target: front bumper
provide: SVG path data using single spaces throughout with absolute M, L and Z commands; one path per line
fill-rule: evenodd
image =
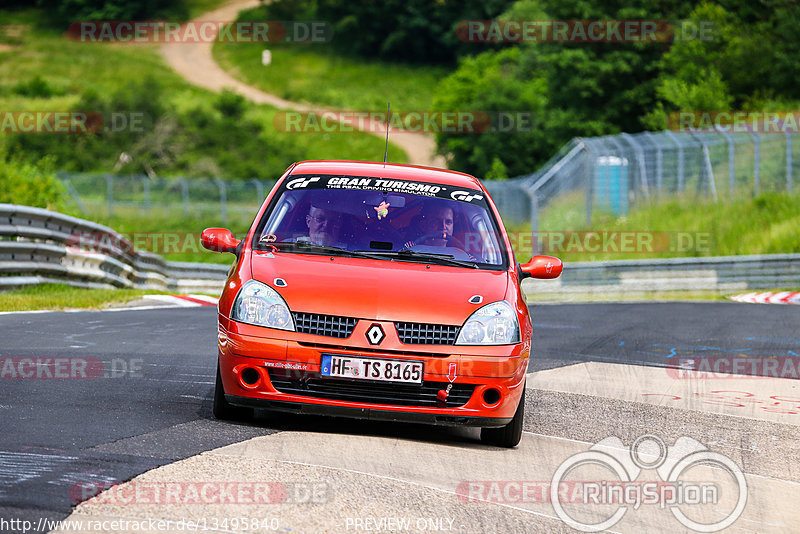
M 232 331 L 227 331 L 221 323 L 219 331 L 219 358 L 221 378 L 228 402 L 235 405 L 306 414 L 317 414 L 377 420 L 418 422 L 433 424 L 489 427 L 506 425 L 514 415 L 523 390 L 530 348 L 529 344 L 489 347 L 433 346 L 402 345 L 388 338 L 381 349 L 358 345 L 356 333 L 345 339 L 332 339 L 321 336 L 284 332 L 227 322 Z M 413 385 L 325 378 L 319 375 L 322 354 L 341 354 L 357 357 L 423 361 L 424 365 L 423 384 L 416 389 Z M 445 403 L 437 398 L 437 390 L 444 390 L 449 383 L 453 385 Z M 389 322 L 383 330 L 394 330 Z
M 507 425 L 513 418 L 487 417 L 475 417 L 408 411 L 409 412 L 356 407 L 319 404 L 253 398 L 225 394 L 226 400 L 231 404 L 238 406 L 264 409 L 272 411 L 294 413 L 306 415 L 317 415 L 354 418 L 370 420 L 429 424 L 445 426 L 460 426 L 499 427 Z

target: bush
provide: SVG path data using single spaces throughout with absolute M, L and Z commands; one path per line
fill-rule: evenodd
M 148 20 L 167 19 L 178 20 L 187 18 L 189 13 L 186 0 L 37 0 L 37 6 L 44 8 L 50 19 L 50 23 L 63 28 L 75 21 L 88 20 Z
M 157 175 L 181 175 L 189 177 L 271 178 L 282 173 L 288 162 L 304 159 L 304 152 L 285 137 L 266 130 L 262 124 L 244 116 L 249 106 L 242 96 L 226 91 L 214 98 L 210 105 L 197 105 L 187 110 L 175 112 L 169 111 L 164 87 L 153 78 L 146 78 L 139 83 L 125 87 L 109 95 L 103 95 L 91 90 L 84 93 L 72 110 L 101 113 L 104 124 L 99 132 L 50 135 L 27 133 L 9 135 L 8 148 L 14 153 L 33 159 L 50 156 L 59 170 L 74 172 L 106 172 Z M 124 128 L 119 125 L 136 117 L 137 126 Z
M 333 25 L 332 46 L 342 52 L 387 60 L 422 63 L 452 63 L 460 55 L 474 51 L 476 44 L 460 42 L 454 30 L 460 21 L 492 19 L 510 6 L 513 0 L 373 0 L 362 2 L 354 2 L 350 0 L 278 0 L 253 11 L 249 18 L 267 20 L 307 20 L 312 19 L 328 21 Z M 477 45 L 483 50 L 488 46 L 484 43 Z
M 65 188 L 53 171 L 53 158 L 45 158 L 35 163 L 29 162 L 23 162 L 19 157 L 9 157 L 5 150 L 0 147 L 0 203 L 19 204 L 56 210 L 63 208 L 65 197 Z
M 513 177 L 533 172 L 573 137 L 602 135 L 643 129 L 643 116 L 652 110 L 655 103 L 659 60 L 668 48 L 661 43 L 594 43 L 542 41 L 511 45 L 501 50 L 488 50 L 474 57 L 462 59 L 457 70 L 436 88 L 435 105 L 441 109 L 528 112 L 534 117 L 530 130 L 476 135 L 441 134 L 436 137 L 439 153 L 451 158 L 456 168 L 479 176 L 496 175 L 492 168 L 495 156 L 507 167 L 508 175 Z M 627 2 L 563 2 L 559 0 L 519 0 L 505 13 L 496 18 L 500 20 L 679 20 L 687 15 L 692 7 L 669 1 L 657 6 L 645 0 L 631 0 Z
M 497 117 L 498 112 L 514 112 L 531 119 L 530 124 L 518 124 L 520 128 L 505 132 L 485 132 L 477 134 L 447 133 L 436 133 L 438 152 L 451 157 L 451 167 L 485 178 L 497 178 L 503 175 L 516 176 L 532 170 L 539 161 L 546 160 L 558 146 L 559 141 L 548 138 L 544 133 L 542 125 L 549 113 L 546 107 L 546 80 L 537 74 L 535 69 L 520 60 L 521 48 L 509 48 L 495 52 L 487 52 L 476 57 L 465 59 L 455 73 L 443 80 L 437 88 L 434 98 L 434 108 L 444 110 L 464 110 L 485 112 L 491 117 Z
M 13 92 L 19 95 L 34 98 L 50 98 L 54 96 L 60 96 L 64 94 L 64 91 L 53 87 L 44 79 L 41 76 L 37 75 L 26 82 L 20 82 L 13 86 Z
M 59 170 L 74 171 L 90 171 L 94 170 L 111 171 L 122 152 L 131 150 L 144 132 L 151 130 L 154 121 L 166 111 L 162 103 L 162 90 L 160 85 L 151 79 L 145 79 L 141 83 L 126 87 L 110 95 L 102 95 L 92 90 L 83 93 L 79 101 L 71 110 L 89 113 L 99 113 L 103 118 L 103 128 L 95 133 L 77 133 L 44 135 L 36 133 L 20 133 L 9 136 L 8 148 L 13 152 L 23 154 L 33 159 L 51 155 Z M 140 132 L 133 128 L 114 128 L 113 122 L 120 117 L 139 117 L 145 119 Z

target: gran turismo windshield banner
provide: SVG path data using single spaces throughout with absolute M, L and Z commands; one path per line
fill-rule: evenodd
M 486 207 L 486 200 L 483 192 L 479 190 L 434 183 L 386 178 L 349 176 L 313 175 L 295 175 L 288 178 L 284 186 L 286 190 L 311 189 L 337 189 L 370 190 L 392 193 L 407 193 L 469 203 Z
M 377 259 L 393 258 L 402 261 L 436 261 L 462 267 L 475 268 L 479 264 L 488 268 L 505 268 L 507 258 L 502 237 L 485 193 L 478 189 L 445 184 L 392 178 L 305 174 L 288 177 L 266 211 L 254 237 L 255 246 L 276 247 L 285 252 L 301 250 L 305 253 L 344 253 Z

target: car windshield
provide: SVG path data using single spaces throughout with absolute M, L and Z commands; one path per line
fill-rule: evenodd
M 507 258 L 497 224 L 482 191 L 440 184 L 380 178 L 336 176 L 293 176 L 286 181 L 259 223 L 253 246 L 258 250 L 276 249 L 281 252 L 344 255 L 427 263 L 438 263 L 475 268 L 506 268 Z

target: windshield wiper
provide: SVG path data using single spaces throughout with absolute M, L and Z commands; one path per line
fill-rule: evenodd
M 409 250 L 391 251 L 369 251 L 370 255 L 377 256 L 392 257 L 413 259 L 422 260 L 431 260 L 434 262 L 450 265 L 472 268 L 479 268 L 475 262 L 464 261 L 455 259 L 453 255 L 444 254 L 421 252 L 408 249 Z M 356 251 L 359 252 L 368 252 L 366 251 Z
M 280 251 L 284 246 L 288 249 L 294 248 L 308 251 L 319 252 L 323 254 L 335 254 L 372 259 L 384 259 L 363 251 L 351 251 L 340 247 L 316 244 L 309 241 L 282 241 L 267 243 L 266 246 L 273 245 Z

